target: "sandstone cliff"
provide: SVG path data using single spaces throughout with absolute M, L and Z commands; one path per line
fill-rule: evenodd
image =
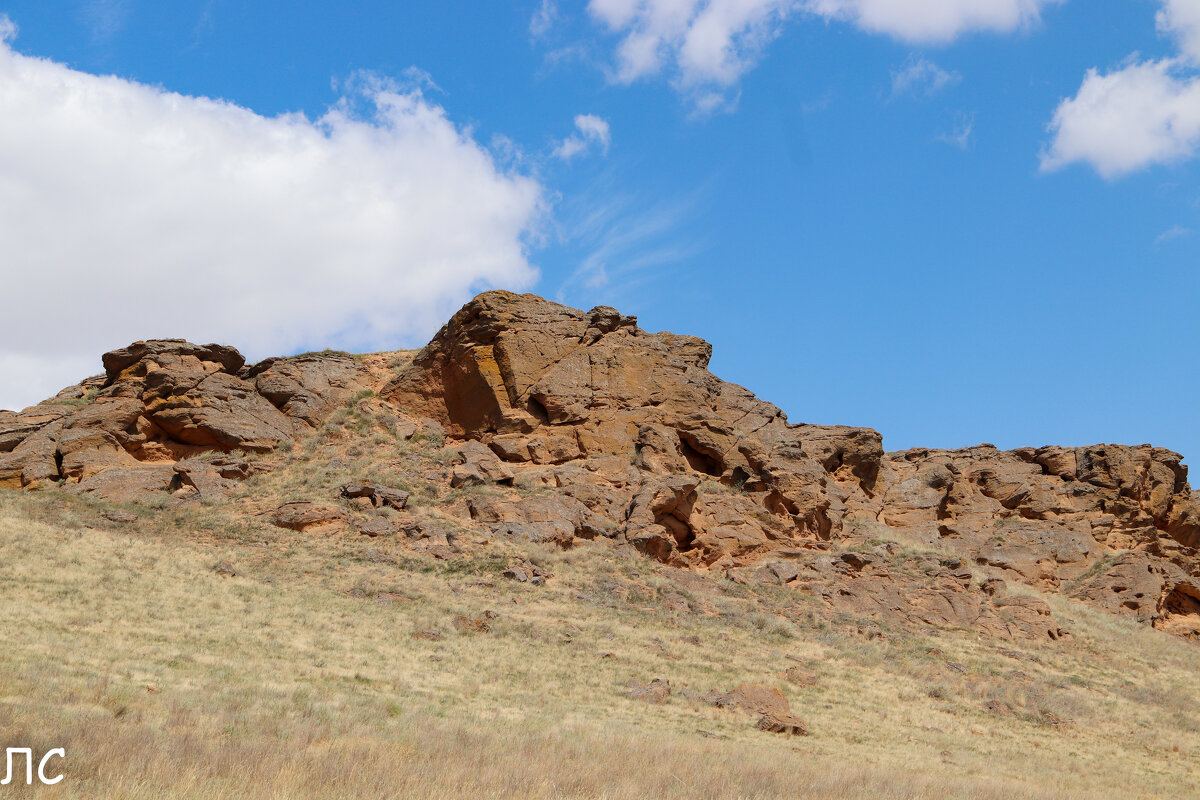
M 21 413 L 0 413 L 0 487 L 80 492 L 104 502 L 238 502 L 295 530 L 403 534 L 450 559 L 470 544 L 437 521 L 438 513 L 481 537 L 572 545 L 582 539 L 628 547 L 672 567 L 740 581 L 779 584 L 831 611 L 846 610 L 881 623 L 971 627 L 999 637 L 1064 636 L 1044 601 L 1017 586 L 1065 594 L 1180 635 L 1200 637 L 1200 511 L 1179 454 L 1151 446 L 1042 447 L 1003 452 L 992 447 L 884 453 L 880 435 L 871 429 L 791 424 L 778 408 L 707 371 L 711 347 L 699 338 L 642 331 L 633 319 L 605 306 L 582 312 L 529 295 L 489 291 L 468 304 L 418 353 L 356 357 L 332 352 L 269 360 L 249 367 L 234 348 L 170 340 L 141 342 L 103 356 L 105 372 Z M 297 450 L 348 408 L 366 409 L 390 436 L 413 441 L 447 438 L 448 451 L 408 449 L 388 462 L 402 487 L 365 482 L 275 505 L 255 492 L 256 475 L 334 459 L 339 447 L 361 452 L 383 447 L 377 435 L 339 435 L 338 445 Z M 405 508 L 410 490 L 438 499 L 437 513 Z

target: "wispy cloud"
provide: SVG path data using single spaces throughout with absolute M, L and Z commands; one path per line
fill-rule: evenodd
M 617 37 L 608 76 L 614 83 L 625 84 L 663 74 L 700 115 L 731 109 L 736 105 L 736 85 L 759 62 L 770 43 L 782 34 L 787 23 L 799 17 L 846 22 L 862 30 L 909 42 L 945 44 L 971 32 L 986 31 L 1003 33 L 1030 27 L 1039 21 L 1042 9 L 1065 0 L 588 0 L 587 13 L 604 31 Z
M 1155 246 L 1159 246 L 1176 239 L 1188 237 L 1194 232 L 1191 229 L 1177 224 L 1164 231 L 1155 238 L 1154 242 Z
M 197 47 L 205 37 L 215 29 L 215 8 L 217 0 L 207 0 L 204 4 L 193 28 L 193 40 L 190 47 Z
M 593 190 L 560 210 L 560 240 L 581 252 L 577 267 L 565 278 L 556 291 L 556 297 L 564 303 L 585 292 L 590 299 L 600 290 L 614 298 L 654 278 L 662 269 L 679 266 L 697 254 L 703 246 L 703 238 L 688 232 L 686 228 L 704 194 L 703 189 L 667 205 L 642 202 L 616 190 L 609 179 L 601 178 L 594 186 Z
M 112 38 L 122 30 L 127 23 L 131 8 L 129 0 L 87 0 L 79 9 L 80 18 L 89 29 L 94 41 L 104 42 Z
M 961 114 L 958 121 L 950 131 L 937 136 L 938 141 L 945 143 L 964 150 L 969 147 L 974 130 L 975 114 Z
M 569 160 L 587 152 L 596 144 L 606 156 L 611 142 L 611 135 L 609 123 L 600 117 L 592 114 L 580 114 L 575 117 L 574 122 L 576 133 L 571 134 L 559 143 L 553 151 L 552 155 L 556 158 L 563 160 Z
M 797 0 L 610 0 L 589 0 L 588 11 L 591 17 L 608 31 L 621 37 L 617 46 L 611 79 L 624 85 L 669 69 L 673 85 L 691 101 L 698 111 L 706 113 L 729 106 L 722 98 L 757 61 L 765 46 L 780 33 L 783 19 L 798 8 Z
M 879 33 L 907 42 L 935 43 L 950 42 L 962 35 L 976 31 L 1009 32 L 1036 24 L 1039 20 L 1042 9 L 1065 0 L 798 0 L 807 11 L 832 19 L 845 20 L 868 32 Z
M 929 59 L 910 56 L 901 68 L 892 72 L 892 96 L 910 95 L 925 98 L 929 98 L 941 91 L 960 82 L 963 78 L 958 72 L 945 70 Z
M 542 0 L 541 4 L 535 11 L 530 20 L 529 27 L 529 34 L 536 39 L 544 37 L 553 27 L 558 19 L 559 13 L 556 0 Z

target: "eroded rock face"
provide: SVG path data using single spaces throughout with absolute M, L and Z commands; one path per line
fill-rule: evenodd
M 1114 612 L 1127 613 L 1160 627 L 1200 629 L 1200 617 L 1185 600 L 1190 583 L 1200 571 L 1200 518 L 1180 455 L 1160 447 L 1104 445 L 1075 448 L 1049 447 L 1004 451 L 985 445 L 956 451 L 914 450 L 887 455 L 881 466 L 875 498 L 853 500 L 890 527 L 928 543 L 958 552 L 982 568 L 989 568 L 1009 579 L 1050 590 L 1063 591 Z
M 882 455 L 880 435 L 867 429 L 789 425 L 782 411 L 738 386 L 720 380 L 707 370 L 712 348 L 700 338 L 642 331 L 634 319 L 602 306 L 585 313 L 533 296 L 491 291 L 475 299 L 454 316 L 404 373 L 383 388 L 382 395 L 396 404 L 439 421 L 453 437 L 485 443 L 503 464 L 497 465 L 464 445 L 464 465 L 456 469 L 455 484 L 508 480 L 508 465 L 572 465 L 612 458 L 637 467 L 636 487 L 625 481 L 627 508 L 602 512 L 607 523 L 640 550 L 669 563 L 707 565 L 769 548 L 776 541 L 827 540 L 841 527 L 846 495 L 872 487 Z M 715 485 L 749 489 L 742 497 L 722 494 L 719 503 L 696 493 L 704 479 Z M 541 479 L 561 486 L 590 481 L 565 469 L 537 472 Z M 528 523 L 525 512 L 514 506 L 509 518 L 488 522 Z
M 1063 594 L 1180 635 L 1200 637 L 1200 499 L 1193 496 L 1179 454 L 1147 445 L 999 450 L 991 446 L 883 453 L 880 434 L 865 428 L 790 424 L 781 410 L 707 371 L 711 347 L 698 337 L 646 332 L 612 308 L 576 310 L 532 296 L 490 291 L 465 305 L 413 360 L 322 352 L 246 365 L 235 348 L 170 340 L 141 342 L 103 356 L 105 371 L 28 410 L 0 413 L 0 488 L 54 486 L 122 503 L 171 492 L 209 502 L 239 502 L 239 482 L 266 465 L 229 455 L 228 450 L 271 451 L 314 429 L 366 389 L 378 389 L 397 439 L 435 443 L 437 460 L 408 465 L 413 449 L 390 453 L 391 467 L 439 484 L 410 487 L 444 500 L 444 513 L 458 518 L 453 530 L 406 508 L 408 492 L 365 480 L 265 511 L 276 524 L 296 530 L 398 537 L 418 549 L 448 560 L 463 551 L 453 537 L 496 537 L 568 547 L 598 539 L 671 565 L 673 575 L 707 574 L 796 592 L 835 614 L 844 611 L 883 630 L 887 625 L 965 628 L 998 638 L 1056 638 L 1066 635 L 1046 603 L 1021 586 Z M 336 435 L 362 453 L 375 445 L 347 428 Z
M 288 358 L 270 358 L 246 370 L 246 377 L 253 382 L 256 391 L 290 419 L 301 421 L 313 429 L 319 425 L 351 397 L 361 391 L 372 388 L 370 379 L 361 365 L 350 354 L 328 352 L 302 355 Z
M 471 502 L 470 516 L 494 532 L 569 544 L 599 528 L 658 561 L 787 585 L 881 620 L 952 627 L 973 627 L 1001 637 L 1063 635 L 1043 602 L 1002 590 L 1005 580 L 1072 595 L 1155 624 L 1180 629 L 1191 625 L 1200 527 L 1200 505 L 1192 498 L 1178 453 L 1147 446 L 1050 447 L 1002 452 L 988 445 L 956 451 L 920 450 L 884 455 L 879 435 L 870 429 L 789 424 L 781 410 L 708 373 L 709 345 L 694 337 L 643 332 L 634 319 L 602 306 L 585 313 L 528 295 L 491 291 L 463 307 L 383 394 L 395 402 L 439 421 L 453 438 L 468 440 L 455 485 L 490 482 L 560 490 L 554 501 L 485 497 Z M 866 556 L 813 571 L 813 562 L 779 555 L 868 539 L 880 523 L 928 546 L 959 554 L 954 570 L 939 564 L 924 568 L 924 577 L 889 572 Z M 599 458 L 631 465 L 634 474 L 589 469 Z M 502 464 L 488 459 L 479 444 L 487 445 Z
M 222 494 L 220 484 L 195 464 L 164 473 L 156 468 L 211 450 L 265 452 L 292 441 L 297 432 L 317 425 L 351 394 L 367 387 L 367 376 L 351 355 L 321 354 L 271 360 L 247 369 L 239 351 L 223 345 L 197 345 L 181 340 L 157 340 L 137 343 L 103 355 L 105 374 L 68 389 L 41 405 L 0 417 L 0 487 L 36 488 L 61 481 L 127 497 L 159 491 L 159 473 L 175 475 L 161 490 L 188 484 L 205 494 Z M 239 476 L 218 475 L 219 480 L 232 480 Z M 137 470 L 155 468 L 140 477 Z M 196 481 L 206 483 L 202 491 Z
M 350 519 L 347 512 L 335 506 L 307 501 L 293 501 L 280 506 L 271 513 L 270 520 L 276 526 L 302 532 L 314 531 L 323 532 L 342 530 Z

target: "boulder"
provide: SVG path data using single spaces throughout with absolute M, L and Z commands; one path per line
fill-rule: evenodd
M 379 516 L 368 518 L 359 524 L 359 532 L 363 535 L 374 538 L 376 537 L 396 535 L 397 531 L 395 524 L 385 517 Z
M 661 705 L 667 702 L 672 692 L 669 680 L 656 678 L 647 684 L 642 684 L 634 680 L 630 681 L 627 686 L 630 699 Z
M 790 712 L 790 703 L 779 688 L 748 684 L 742 684 L 727 693 L 714 692 L 709 694 L 706 699 L 720 708 L 736 710 L 758 715 L 767 715 L 774 714 L 785 715 Z
M 514 474 L 491 449 L 477 441 L 471 440 L 458 447 L 459 464 L 454 467 L 451 478 L 451 487 L 456 488 L 464 486 L 491 483 L 512 483 Z
M 108 501 L 118 503 L 134 502 L 163 494 L 178 487 L 176 475 L 172 464 L 156 464 L 133 467 L 108 469 L 87 477 L 68 487 L 71 492 L 90 495 Z
M 363 481 L 344 484 L 340 489 L 339 496 L 346 499 L 365 498 L 373 508 L 388 507 L 398 510 L 405 510 L 411 494 L 399 489 Z
M 767 713 L 762 716 L 757 724 L 757 728 L 762 731 L 788 735 L 803 736 L 808 735 L 808 728 L 804 721 L 789 713 Z
M 351 354 L 330 351 L 283 358 L 272 358 L 259 363 L 248 371 L 247 378 L 252 379 L 256 391 L 289 418 L 300 421 L 310 428 L 316 428 L 334 411 L 360 392 L 373 388 L 368 370 Z
M 615 524 L 597 515 L 580 502 L 568 496 L 547 495 L 513 499 L 485 495 L 471 498 L 468 505 L 471 518 L 489 529 L 495 535 L 527 541 L 553 543 L 565 548 L 571 546 L 575 538 L 591 539 L 611 535 L 615 528 Z
M 302 532 L 314 531 L 321 532 L 329 532 L 343 529 L 349 520 L 347 512 L 337 507 L 306 501 L 294 501 L 282 505 L 271 512 L 270 519 L 275 526 Z
M 178 476 L 181 484 L 192 488 L 204 500 L 219 500 L 232 495 L 239 483 L 235 480 L 224 476 L 219 465 L 197 459 L 177 462 L 174 466 L 174 470 Z M 237 474 L 237 470 L 226 470 L 233 474 Z

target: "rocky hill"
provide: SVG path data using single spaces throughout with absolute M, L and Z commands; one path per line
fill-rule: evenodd
M 1013 584 L 1068 596 L 1174 634 L 1200 639 L 1200 499 L 1193 497 L 1179 454 L 1150 445 L 994 449 L 883 451 L 881 435 L 871 429 L 790 423 L 780 409 L 707 371 L 712 347 L 697 337 L 641 331 L 634 319 L 605 306 L 582 312 L 529 295 L 494 291 L 463 306 L 422 351 L 357 356 L 330 352 L 271 359 L 249 366 L 233 347 L 166 340 L 139 342 L 103 356 L 104 372 L 22 412 L 0 412 L 0 488 L 79 493 L 111 506 L 110 519 L 139 504 L 219 504 L 305 535 L 394 536 L 442 559 L 460 558 L 497 540 L 551 542 L 566 549 L 582 538 L 632 549 L 682 573 L 781 587 L 815 600 L 831 618 L 844 611 L 882 625 L 973 629 L 986 636 L 1029 639 L 1068 636 L 1045 601 Z M 263 488 L 263 476 L 376 455 L 372 468 L 336 487 L 279 478 L 277 491 Z M 536 567 L 515 564 L 511 578 L 537 581 Z

